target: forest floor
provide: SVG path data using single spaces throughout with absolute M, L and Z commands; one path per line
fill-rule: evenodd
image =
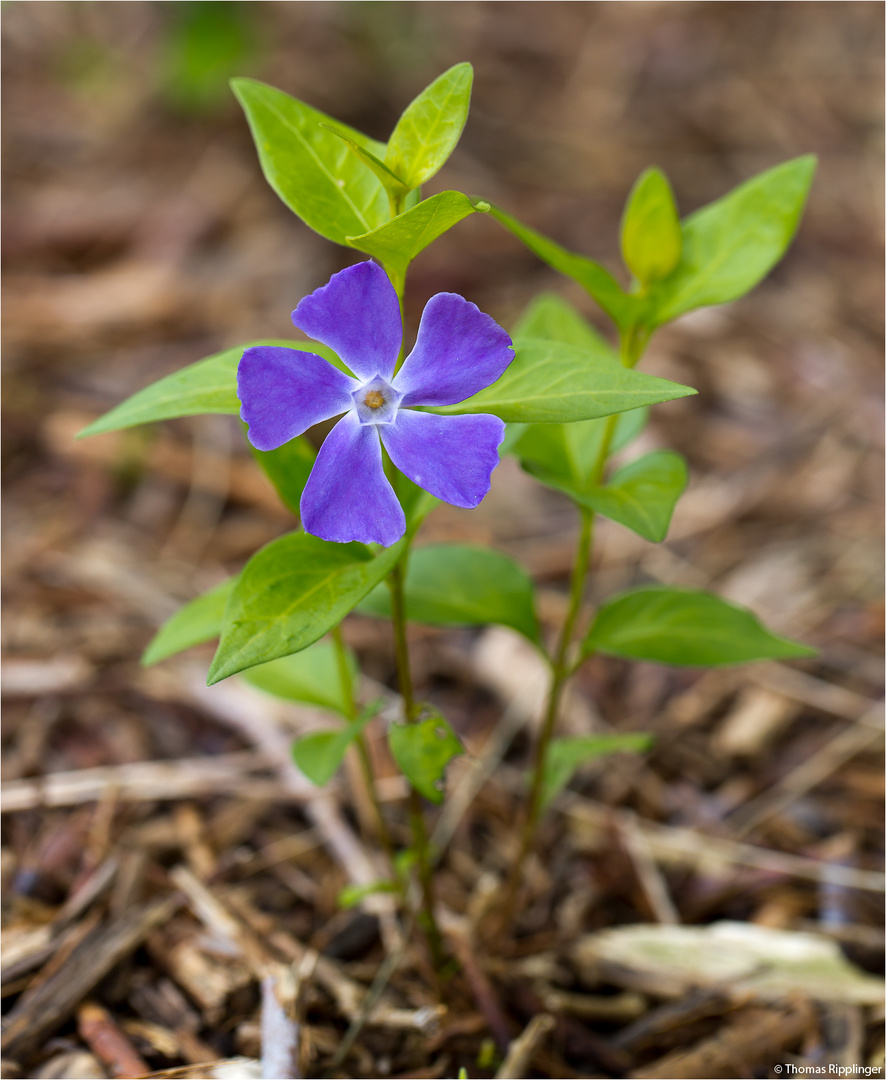
M 564 709 L 563 732 L 652 732 L 654 749 L 583 769 L 548 814 L 515 919 L 496 940 L 481 930 L 517 846 L 525 773 L 545 677 L 535 653 L 510 631 L 414 629 L 410 643 L 420 695 L 445 713 L 470 752 L 450 768 L 446 808 L 431 819 L 439 845 L 438 896 L 452 966 L 440 984 L 429 973 L 423 951 L 383 897 L 340 911 L 341 887 L 385 875 L 359 775 L 349 768 L 322 793 L 289 767 L 288 741 L 325 720 L 314 709 L 281 703 L 232 680 L 206 689 L 207 647 L 144 670 L 138 658 L 158 626 L 184 602 L 237 570 L 257 547 L 293 527 L 230 417 L 203 417 L 74 442 L 82 426 L 151 380 L 240 340 L 290 335 L 289 310 L 349 259 L 293 218 L 263 183 L 242 115 L 225 97 L 202 96 L 176 66 L 190 8 L 177 4 L 14 4 L 4 10 L 5 278 L 3 789 L 3 1077 L 254 1076 L 297 1017 L 297 1075 L 360 1077 L 682 1077 L 785 1076 L 800 1067 L 883 1066 L 882 474 L 881 4 L 870 3 L 466 4 L 197 4 L 236 11 L 244 69 L 383 139 L 408 98 L 450 63 L 471 58 L 477 71 L 471 120 L 440 185 L 487 196 L 564 244 L 615 266 L 619 211 L 633 178 L 651 162 L 666 168 L 685 212 L 775 162 L 812 150 L 822 159 L 808 213 L 786 261 L 745 301 L 689 316 L 654 338 L 645 369 L 696 387 L 699 395 L 655 409 L 643 446 L 679 449 L 693 477 L 665 542 L 656 546 L 603 521 L 588 594 L 592 603 L 640 581 L 710 587 L 820 651 L 814 660 L 699 672 L 593 657 L 581 671 Z M 544 632 L 553 637 L 563 617 L 577 522 L 568 504 L 506 460 L 478 511 L 438 510 L 419 538 L 489 544 L 517 558 L 537 581 Z M 431 293 L 458 291 L 509 327 L 539 289 L 556 289 L 596 320 L 589 298 L 548 271 L 493 222 L 475 215 L 417 260 L 406 300 L 412 323 Z M 363 669 L 362 695 L 397 701 L 392 641 L 386 624 L 352 615 L 343 630 Z M 404 797 L 377 720 L 370 744 L 396 840 L 408 843 Z

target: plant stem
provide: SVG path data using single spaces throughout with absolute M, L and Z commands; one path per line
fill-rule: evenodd
M 391 866 L 395 881 L 400 882 L 396 869 L 393 842 L 383 812 L 376 784 L 367 742 L 363 730 L 354 739 L 364 779 L 376 819 L 377 834 Z M 352 724 L 357 718 L 358 711 L 355 699 L 352 675 L 340 625 L 334 628 L 331 633 L 335 648 L 339 675 L 348 718 Z
M 442 938 L 434 915 L 434 890 L 432 861 L 420 795 L 415 789 L 410 788 L 409 809 L 418 874 L 422 896 L 422 907 L 418 917 L 427 937 L 434 969 L 439 972 L 443 958 Z M 416 722 L 418 712 L 414 698 L 411 676 L 406 628 L 404 593 L 405 555 L 391 572 L 388 578 L 391 598 L 399 688 L 403 699 L 404 719 L 407 724 Z
M 496 932 L 500 931 L 510 918 L 515 898 L 523 877 L 525 863 L 534 845 L 544 800 L 544 783 L 550 745 L 556 726 L 565 685 L 579 667 L 570 661 L 570 652 L 581 609 L 584 590 L 591 559 L 593 536 L 594 511 L 581 507 L 582 525 L 571 581 L 569 608 L 551 661 L 552 677 L 543 724 L 536 743 L 528 808 L 524 821 L 519 852 L 506 881 L 497 917 Z M 624 367 L 634 367 L 643 354 L 650 335 L 646 327 L 636 326 L 623 331 L 620 340 L 620 356 Z M 619 415 L 609 415 L 592 476 L 596 484 L 602 483 Z

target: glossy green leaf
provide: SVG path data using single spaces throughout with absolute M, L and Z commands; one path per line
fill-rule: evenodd
M 409 724 L 394 723 L 388 731 L 389 746 L 396 762 L 404 775 L 418 792 L 433 803 L 439 805 L 443 800 L 443 787 L 445 772 L 449 762 L 464 751 L 460 741 L 447 721 L 435 710 L 434 715 Z
M 613 734 L 608 735 L 563 737 L 552 740 L 549 747 L 543 781 L 542 807 L 546 807 L 566 786 L 580 767 L 593 760 L 619 752 L 630 752 L 641 753 L 650 748 L 654 740 L 650 734 Z
M 537 232 L 523 225 L 519 221 L 493 205 L 490 209 L 491 214 L 540 258 L 553 268 L 583 285 L 600 306 L 613 320 L 619 328 L 624 329 L 636 322 L 643 309 L 643 303 L 623 290 L 613 276 L 600 264 L 588 258 L 571 252 Z
M 96 420 L 78 434 L 80 438 L 166 419 L 203 414 L 239 414 L 240 408 L 236 381 L 237 369 L 243 353 L 247 348 L 262 345 L 278 346 L 315 353 L 342 366 L 327 347 L 311 342 L 273 339 L 256 341 L 228 349 L 196 362 L 153 383 L 133 395 Z
M 627 200 L 621 227 L 621 247 L 625 264 L 640 282 L 647 284 L 664 278 L 674 270 L 679 262 L 683 243 L 679 216 L 671 187 L 664 173 L 653 167 L 645 170 L 637 180 Z
M 679 454 L 669 451 L 657 451 L 648 454 L 624 466 L 615 473 L 606 485 L 592 488 L 583 496 L 584 504 L 601 514 L 628 527 L 645 539 L 655 542 L 661 542 L 666 536 L 675 507 L 687 484 L 688 472 L 685 460 Z
M 319 787 L 325 786 L 341 765 L 348 748 L 378 711 L 383 702 L 377 701 L 366 707 L 357 718 L 346 726 L 337 730 L 315 732 L 297 739 L 292 745 L 292 755 L 297 766 L 312 783 Z
M 347 717 L 351 714 L 352 704 L 342 687 L 337 650 L 330 642 L 318 642 L 302 651 L 242 671 L 242 678 L 255 687 L 278 698 L 316 705 Z M 355 658 L 349 649 L 347 655 L 351 678 L 351 685 L 355 685 L 359 674 Z
M 527 425 L 513 447 L 513 451 L 529 471 L 541 477 L 536 466 L 555 479 L 568 482 L 571 491 L 584 492 L 593 486 L 607 434 L 607 419 L 574 422 L 570 424 L 543 424 Z M 608 448 L 608 453 L 614 453 L 629 443 L 640 434 L 648 417 L 648 408 L 642 408 L 618 414 Z
M 407 185 L 367 148 L 361 145 L 344 132 L 331 125 L 323 125 L 334 134 L 345 142 L 354 154 L 367 165 L 381 182 L 390 196 L 396 199 L 404 197 L 410 190 Z
M 527 338 L 515 340 L 516 357 L 498 381 L 462 403 L 428 410 L 445 414 L 468 413 L 493 413 L 507 422 L 558 423 L 596 418 L 694 394 L 695 390 L 673 382 L 623 367 L 608 349 L 589 350 L 559 342 Z
M 407 525 L 407 534 L 414 536 L 424 519 L 440 504 L 440 500 L 414 483 L 408 476 L 391 467 L 389 478 L 398 500 L 405 513 Z
M 658 543 L 665 538 L 676 503 L 685 489 L 688 477 L 685 461 L 680 455 L 670 451 L 656 451 L 642 457 L 618 470 L 606 485 L 590 485 L 584 488 L 570 483 L 530 464 L 528 470 L 548 485 L 562 491 L 577 503 L 624 525 L 648 540 Z
M 237 578 L 233 577 L 184 605 L 162 625 L 145 650 L 140 663 L 147 667 L 196 645 L 219 638 L 225 608 Z
M 303 533 L 290 533 L 266 545 L 249 560 L 238 580 L 225 613 L 220 643 L 208 675 L 209 685 L 260 663 L 301 651 L 333 628 L 392 569 L 402 553 L 403 541 L 377 553 L 359 543 L 337 544 Z
M 398 891 L 397 883 L 389 879 L 380 879 L 365 885 L 350 884 L 341 889 L 336 899 L 338 907 L 344 910 L 352 908 L 363 901 L 366 897 L 380 893 L 389 893 Z
M 585 652 L 598 651 L 618 656 L 683 666 L 715 666 L 767 659 L 803 658 L 815 655 L 816 650 L 769 632 L 752 612 L 706 592 L 678 588 L 654 586 L 630 591 L 615 597 L 600 608 L 585 641 Z
M 305 437 L 298 437 L 271 451 L 259 451 L 250 444 L 250 450 L 273 485 L 285 506 L 297 517 L 300 513 L 300 499 L 316 458 L 317 451 Z
M 357 157 L 331 127 L 371 152 L 377 158 L 384 159 L 386 147 L 283 92 L 256 80 L 240 78 L 232 80 L 232 88 L 246 115 L 265 177 L 282 201 L 310 227 L 331 241 L 345 245 L 348 237 L 373 230 L 390 217 L 389 202 L 384 185 L 366 164 Z
M 467 119 L 473 75 L 473 69 L 469 63 L 460 63 L 447 70 L 418 95 L 404 111 L 391 135 L 383 162 L 413 190 L 435 175 L 451 154 L 458 142 Z
M 778 166 L 743 183 L 725 196 L 689 216 L 683 224 L 683 251 L 677 270 L 653 290 L 651 317 L 657 326 L 696 308 L 735 300 L 751 290 L 782 257 L 796 232 L 814 174 L 817 159 L 809 154 Z
M 378 259 L 390 273 L 402 280 L 410 263 L 422 250 L 443 233 L 476 210 L 471 200 L 459 192 L 447 191 L 428 198 L 371 232 L 347 238 L 350 245 Z
M 534 642 L 538 642 L 539 633 L 534 607 L 534 588 L 531 578 L 517 563 L 502 553 L 489 548 L 463 544 L 437 544 L 417 548 L 410 554 L 405 583 L 406 615 L 412 621 L 434 625 L 478 625 L 495 623 L 511 627 Z M 381 585 L 360 604 L 359 611 L 390 618 L 391 609 L 389 591 Z
M 612 348 L 602 335 L 567 301 L 556 293 L 540 293 L 532 300 L 514 328 L 513 333 L 514 338 L 538 338 L 563 342 L 593 351 L 601 350 L 611 352 Z
M 509 447 L 525 464 L 540 466 L 554 476 L 582 490 L 593 480 L 599 466 L 601 453 L 609 426 L 608 418 L 563 424 L 543 424 L 527 425 L 515 435 Z M 615 356 L 608 344 L 591 325 L 574 307 L 558 295 L 547 293 L 536 298 L 521 318 L 514 332 L 515 338 L 532 337 L 562 342 L 606 354 L 614 360 Z M 609 452 L 615 452 L 637 436 L 646 422 L 648 410 L 644 408 L 627 411 L 618 415 L 609 444 Z

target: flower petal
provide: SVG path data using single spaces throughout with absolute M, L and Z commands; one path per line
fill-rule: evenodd
M 446 405 L 461 402 L 497 380 L 512 361 L 514 354 L 510 337 L 492 318 L 479 310 L 476 305 L 453 293 L 440 293 L 430 298 L 423 312 L 415 346 L 398 373 L 394 382 L 395 387 L 404 393 L 403 405 Z
M 358 384 L 321 357 L 312 353 L 275 346 L 257 346 L 245 350 L 239 364 L 237 378 L 238 396 L 241 402 L 240 416 L 249 426 L 248 439 L 257 449 L 265 451 L 277 448 L 316 424 L 351 409 L 353 405 L 351 394 Z
M 384 270 L 371 260 L 347 268 L 333 275 L 328 283 L 301 300 L 292 314 L 293 323 L 309 336 L 331 348 L 357 377 L 364 381 L 378 375 L 389 381 L 392 377 L 402 341 L 402 324 L 398 297 Z
M 329 541 L 375 543 L 390 546 L 402 537 L 405 531 L 405 515 L 383 470 L 381 448 L 376 427 L 362 425 L 352 411 L 342 418 L 325 439 L 303 492 L 300 505 L 302 524 L 307 532 Z
M 444 416 L 401 409 L 393 423 L 379 429 L 385 448 L 395 466 L 415 483 L 439 499 L 460 507 L 471 508 L 477 506 L 489 490 L 491 473 L 499 462 L 498 447 L 504 438 L 505 424 L 497 417 L 485 414 Z

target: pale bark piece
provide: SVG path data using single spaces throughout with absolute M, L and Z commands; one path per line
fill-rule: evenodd
M 732 997 L 740 995 L 774 1003 L 797 993 L 819 1001 L 838 1001 L 861 1005 L 882 1002 L 886 986 L 884 980 L 865 973 L 846 960 L 836 942 L 808 933 L 777 930 L 752 924 L 723 921 L 707 926 L 627 925 L 586 936 L 578 941 L 572 954 L 580 973 L 591 982 L 601 975 L 625 988 L 675 998 L 698 986 L 719 990 Z

